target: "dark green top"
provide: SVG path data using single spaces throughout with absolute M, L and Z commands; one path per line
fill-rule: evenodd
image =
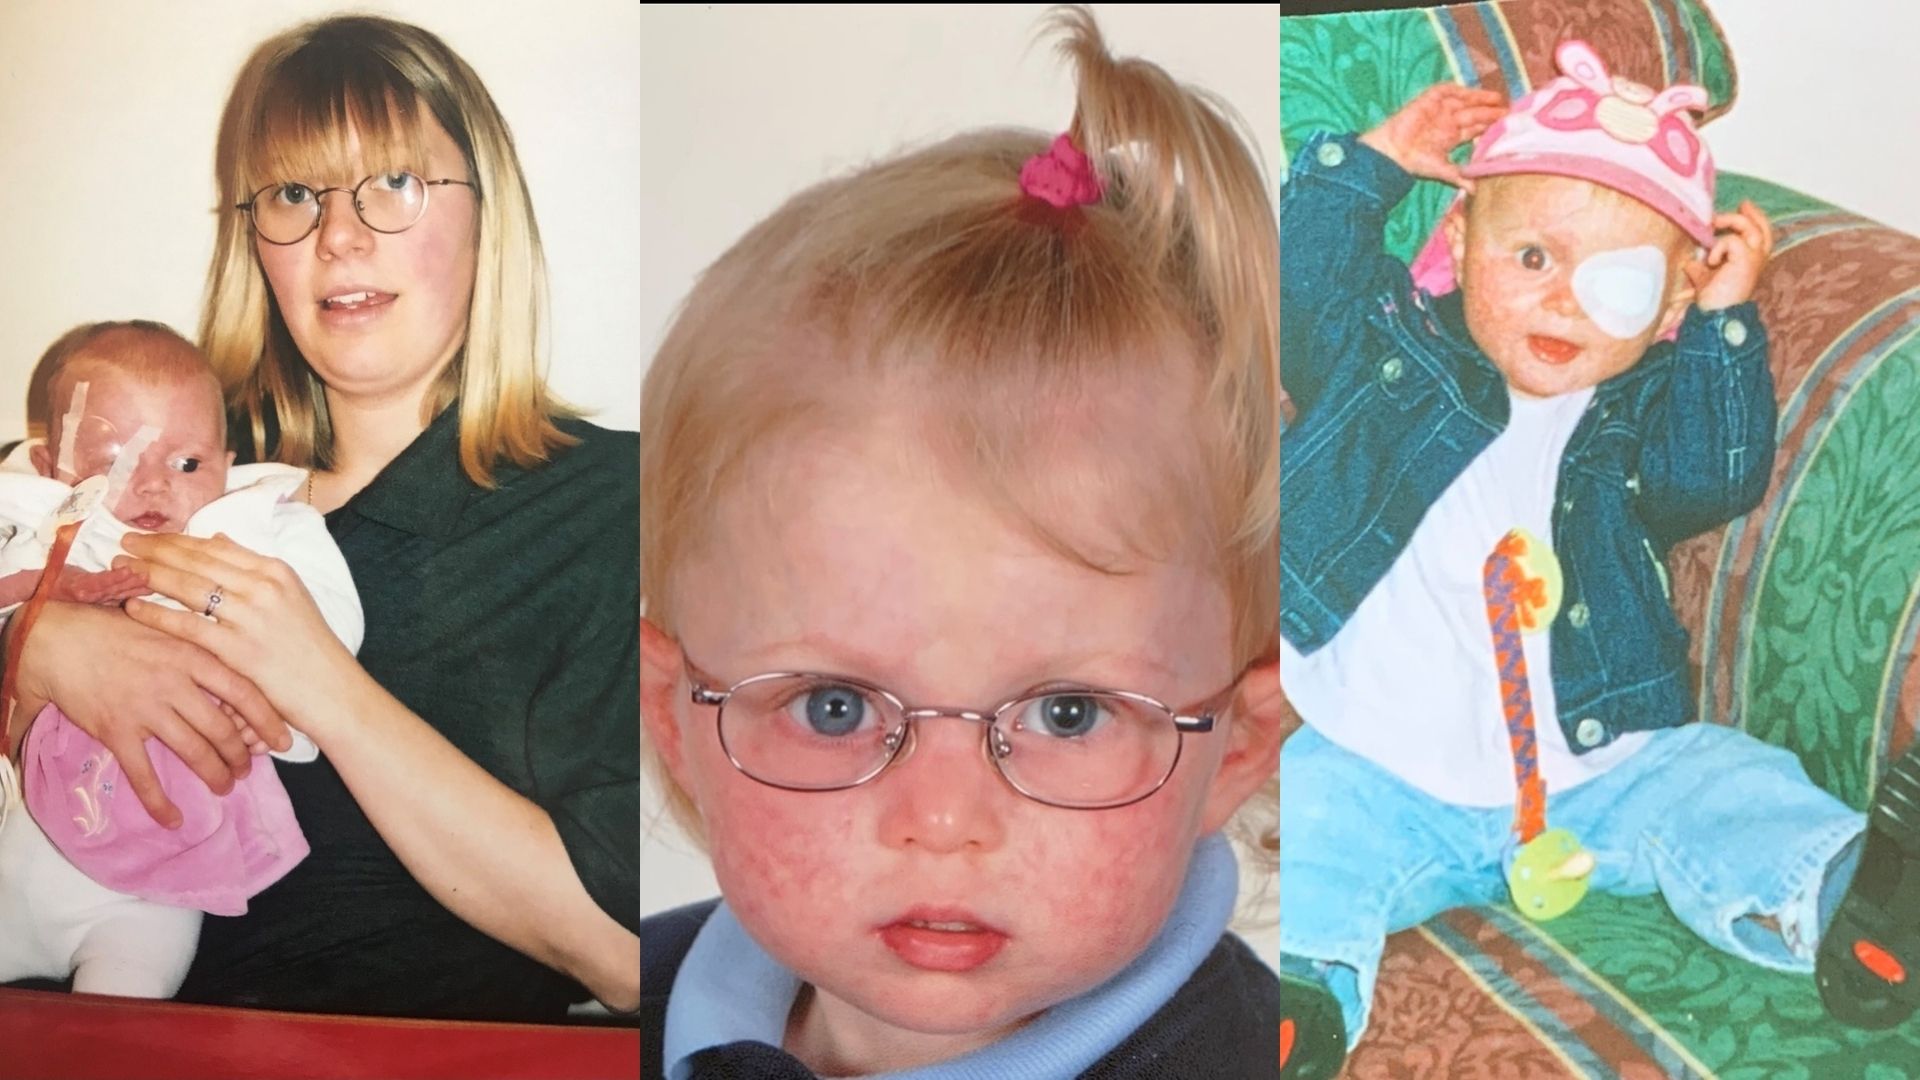
M 459 471 L 456 410 L 449 408 L 360 494 L 327 518 L 354 576 L 368 621 L 359 661 L 373 677 L 483 768 L 548 811 L 587 890 L 604 909 L 630 930 L 638 925 L 638 436 L 569 420 L 561 427 L 582 441 L 531 472 L 502 466 L 492 492 L 475 487 Z M 310 765 L 277 765 L 313 851 L 287 877 L 253 899 L 245 917 L 208 919 L 183 999 L 271 1008 L 399 1015 L 537 1020 L 560 1018 L 569 1003 L 588 997 L 578 985 L 464 924 L 420 887 L 374 829 L 325 757 Z

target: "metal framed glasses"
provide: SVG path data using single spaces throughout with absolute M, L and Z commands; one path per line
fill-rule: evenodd
M 322 213 L 322 197 L 331 192 L 348 192 L 356 213 L 368 229 L 385 234 L 403 233 L 424 216 L 432 188 L 450 185 L 466 186 L 478 196 L 478 186 L 468 180 L 448 179 L 427 180 L 407 171 L 372 174 L 352 187 L 315 188 L 299 182 L 276 183 L 257 190 L 248 201 L 234 205 L 249 215 L 255 234 L 269 243 L 283 246 L 301 242 L 318 227 Z
M 910 707 L 889 691 L 858 679 L 817 673 L 775 672 L 750 677 L 721 690 L 696 674 L 691 693 L 694 705 L 717 707 L 716 730 L 723 751 L 736 770 L 765 785 L 792 791 L 835 791 L 863 785 L 911 754 L 920 722 L 950 717 L 983 725 L 983 755 L 1015 791 L 1042 804 L 1069 809 L 1110 809 L 1133 804 L 1153 795 L 1173 776 L 1186 735 L 1212 732 L 1220 705 L 1232 687 L 1186 710 L 1176 710 L 1142 694 L 1072 685 L 1040 688 L 983 711 L 944 707 Z

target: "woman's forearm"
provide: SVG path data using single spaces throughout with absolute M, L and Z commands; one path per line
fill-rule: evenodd
M 312 733 L 366 815 L 409 871 L 439 902 L 475 928 L 582 982 L 609 1009 L 626 1012 L 639 1006 L 639 941 L 592 900 L 576 871 L 548 812 L 497 780 L 355 666 L 339 681 L 315 681 L 333 692 L 330 704 L 309 703 L 295 722 Z M 325 718 L 307 720 L 304 714 L 319 707 L 329 711 Z
M 358 805 L 414 878 L 444 907 L 488 935 L 584 983 L 607 1007 L 623 1011 L 638 1007 L 638 940 L 589 895 L 548 812 L 495 778 L 373 680 L 335 636 L 299 578 L 285 562 L 248 551 L 227 539 L 147 534 L 124 541 L 146 581 L 165 596 L 202 602 L 217 581 L 228 599 L 214 620 L 152 604 L 131 603 L 127 614 L 156 630 L 193 642 L 249 676 L 288 721 L 312 738 L 340 775 Z

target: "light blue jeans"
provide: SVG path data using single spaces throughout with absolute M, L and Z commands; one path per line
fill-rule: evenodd
M 1660 892 L 1678 919 L 1722 951 L 1774 969 L 1810 972 L 1819 931 L 1818 896 L 1827 865 L 1864 826 L 1864 817 L 1811 783 L 1796 756 L 1730 728 L 1707 722 L 1658 731 L 1639 752 L 1605 774 L 1561 794 L 1549 794 L 1548 828 L 1569 828 L 1596 859 L 1592 889 L 1623 896 Z M 1351 1046 L 1366 1026 L 1385 937 L 1455 907 L 1508 903 L 1503 863 L 1513 839 L 1511 808 L 1468 808 L 1437 800 L 1304 726 L 1286 742 L 1281 758 L 1281 950 L 1290 968 L 1309 963 L 1341 1001 Z M 1762 915 L 1778 920 L 1777 932 L 1754 921 Z

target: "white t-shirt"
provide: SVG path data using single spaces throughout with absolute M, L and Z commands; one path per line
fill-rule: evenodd
M 276 462 L 232 467 L 228 473 L 226 494 L 196 511 L 182 532 L 204 538 L 221 532 L 246 549 L 287 562 L 312 596 L 331 630 L 355 653 L 364 636 L 364 614 L 347 565 L 318 511 L 298 498 L 308 471 Z M 19 470 L 28 449 L 22 446 L 0 466 L 0 576 L 44 567 L 53 535 L 52 516 L 75 488 L 55 480 Z M 89 571 L 105 570 L 122 551 L 121 539 L 134 528 L 115 518 L 102 503 L 89 511 L 68 555 L 67 566 Z M 297 731 L 292 749 L 272 755 L 290 762 L 312 761 L 319 755 L 316 746 Z M 146 598 L 178 609 L 180 604 L 154 593 Z
M 1513 395 L 1510 424 L 1431 505 L 1399 557 L 1330 642 L 1306 657 L 1281 640 L 1281 671 L 1286 694 L 1303 719 L 1329 740 L 1373 762 L 1426 793 L 1452 804 L 1481 807 L 1512 805 L 1517 792 L 1482 586 L 1483 563 L 1501 537 L 1517 526 L 1552 546 L 1551 517 L 1563 452 L 1592 396 L 1591 389 L 1544 400 Z M 1638 750 L 1647 737 L 1632 733 L 1582 756 L 1573 755 L 1557 720 L 1548 630 L 1522 637 L 1536 722 L 1540 767 L 1549 793 L 1566 790 L 1603 773 Z

